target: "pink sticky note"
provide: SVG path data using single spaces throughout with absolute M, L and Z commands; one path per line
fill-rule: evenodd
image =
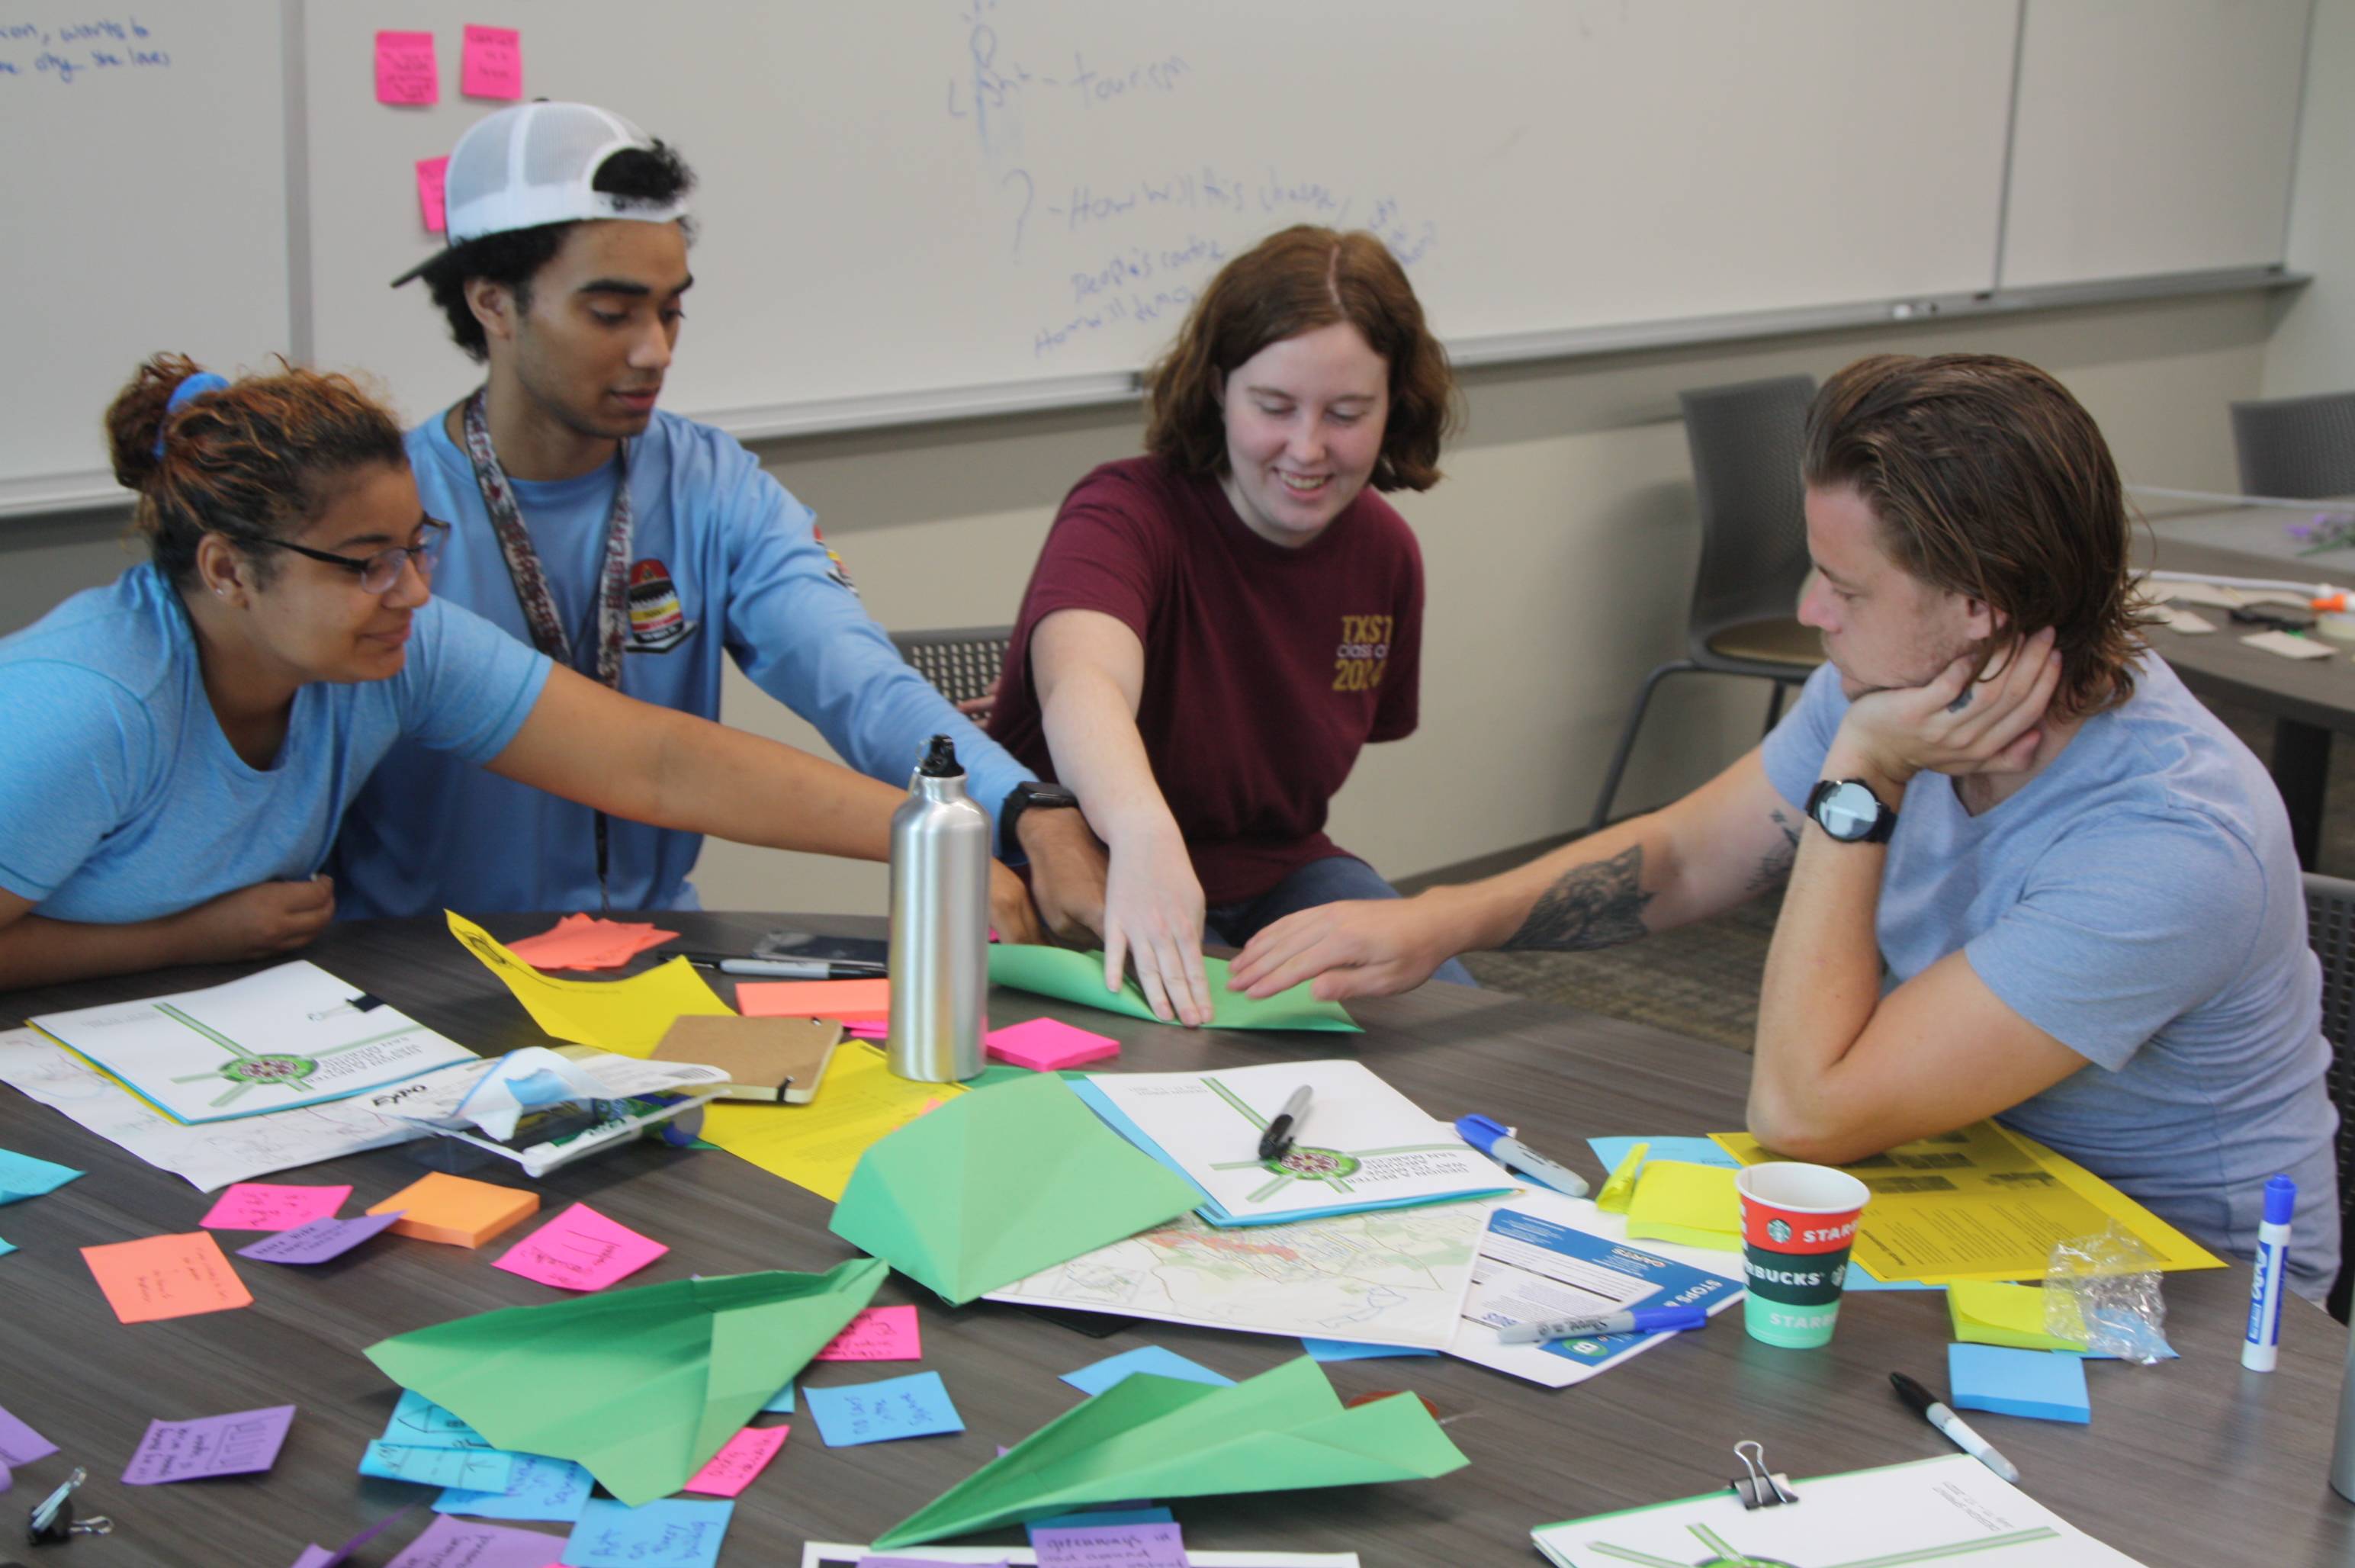
M 449 156 L 443 155 L 417 161 L 415 172 L 421 218 L 426 229 L 432 233 L 446 233 L 445 184 Z
M 992 1031 L 984 1036 L 986 1053 L 1002 1061 L 1036 1071 L 1054 1071 L 1119 1055 L 1119 1041 L 1051 1019 L 1041 1018 Z
M 859 1021 L 846 1023 L 845 1033 L 853 1038 L 879 1041 L 889 1040 L 889 1021 Z
M 350 1186 L 282 1185 L 243 1181 L 230 1186 L 199 1223 L 203 1228 L 272 1232 L 290 1230 L 336 1214 L 353 1190 Z
M 622 1225 L 581 1203 L 575 1203 L 506 1252 L 494 1266 L 552 1286 L 585 1292 L 603 1289 L 648 1264 L 670 1249 Z
M 727 1498 L 737 1497 L 773 1458 L 784 1444 L 790 1429 L 789 1424 L 768 1428 L 747 1428 L 735 1435 L 682 1487 L 684 1491 Z
M 377 101 L 393 105 L 431 105 L 438 102 L 439 84 L 433 35 L 430 32 L 378 31 L 375 35 L 375 79 Z
M 915 1360 L 922 1359 L 916 1307 L 911 1305 L 863 1309 L 836 1338 L 815 1354 L 815 1360 Z
M 461 94 L 472 98 L 515 101 L 523 98 L 519 30 L 468 24 L 464 29 Z

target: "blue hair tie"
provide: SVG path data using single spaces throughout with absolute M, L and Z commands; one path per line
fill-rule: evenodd
M 215 372 L 199 371 L 182 380 L 171 393 L 161 420 L 153 454 L 159 461 L 164 455 L 165 443 L 162 424 L 167 424 L 171 417 L 196 398 L 210 392 L 229 389 L 231 384 L 228 379 Z

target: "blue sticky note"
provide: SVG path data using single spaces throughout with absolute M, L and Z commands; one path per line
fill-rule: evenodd
M 17 1250 L 15 1245 L 5 1241 L 5 1239 L 0 1239 L 0 1256 Z
M 2073 1352 L 2033 1350 L 1958 1342 L 1948 1346 L 1950 1403 L 1954 1408 L 2088 1424 L 2092 1414 L 2082 1355 Z
M 48 1193 L 84 1174 L 81 1170 L 0 1148 L 0 1205 Z
M 964 1426 L 938 1373 L 930 1371 L 861 1384 L 808 1388 L 805 1392 L 824 1442 L 830 1446 L 845 1446 L 930 1435 L 964 1432 Z
M 402 1445 L 378 1441 L 370 1443 L 357 1470 L 359 1474 L 423 1485 L 472 1490 L 503 1492 L 512 1484 L 517 1456 L 505 1451 Z
M 591 1499 L 566 1542 L 559 1561 L 572 1568 L 713 1568 L 735 1507 L 732 1501 L 664 1499 L 634 1508 L 610 1499 Z
M 1301 1342 L 1312 1359 L 1319 1362 L 1331 1362 L 1402 1357 L 1435 1357 L 1439 1351 L 1430 1349 L 1361 1343 L 1304 1338 Z
M 762 1407 L 764 1413 L 795 1413 L 795 1401 L 794 1385 L 790 1381 Z
M 1079 1529 L 1100 1529 L 1138 1524 L 1167 1524 L 1175 1522 L 1174 1513 L 1169 1509 L 1159 1507 L 1140 1507 L 1129 1509 L 1103 1509 L 1052 1517 L 1031 1521 L 1025 1526 L 1026 1532 L 1035 1532 L 1040 1530 Z
M 490 1450 L 496 1446 L 453 1413 L 414 1391 L 403 1389 L 383 1435 L 382 1441 L 391 1446 Z
M 1062 1375 L 1060 1379 L 1091 1396 L 1105 1391 L 1134 1372 L 1146 1372 L 1199 1383 L 1225 1386 L 1233 1384 L 1233 1381 L 1160 1346 L 1149 1346 L 1117 1355 Z
M 587 1469 L 577 1463 L 544 1456 L 516 1454 L 509 1491 L 504 1493 L 446 1488 L 432 1504 L 435 1512 L 498 1520 L 572 1522 L 580 1520 L 592 1493 L 594 1479 Z

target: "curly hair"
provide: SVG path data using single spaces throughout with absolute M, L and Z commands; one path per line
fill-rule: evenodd
M 1884 547 L 1907 573 L 1938 589 L 1979 601 L 1998 612 L 2003 624 L 1988 656 L 2051 626 L 2063 665 L 2051 711 L 2062 720 L 2088 716 L 2127 700 L 2134 688 L 2131 661 L 2142 649 L 2141 629 L 2152 620 L 2134 602 L 2127 566 L 2129 516 L 2115 463 L 2094 419 L 2052 376 L 2019 359 L 1975 353 L 1921 357 L 1891 354 L 1859 359 L 1834 375 L 1817 393 L 1807 416 L 1801 467 L 1809 487 L 1851 490 L 1870 507 Z
M 493 233 L 449 248 L 420 272 L 458 347 L 478 364 L 488 359 L 487 337 L 466 298 L 465 284 L 474 278 L 485 279 L 509 288 L 519 310 L 529 310 L 531 282 L 555 255 L 580 219 Z M 650 149 L 624 148 L 607 156 L 591 181 L 593 189 L 620 197 L 624 205 L 668 206 L 691 192 L 697 177 L 674 148 L 657 138 Z M 691 240 L 694 230 L 690 219 L 677 220 Z
M 250 550 L 256 540 L 285 539 L 315 519 L 349 474 L 372 465 L 407 468 L 401 429 L 391 413 L 349 378 L 285 366 L 275 374 L 241 377 L 226 388 L 195 397 L 166 416 L 173 390 L 201 368 L 184 355 L 159 354 L 145 361 L 112 401 L 105 417 L 117 481 L 138 493 L 132 528 L 146 538 L 155 564 L 176 583 L 192 578 L 198 545 L 207 534 L 218 534 L 244 549 L 261 583 L 274 574 L 276 550 Z
M 1229 464 L 1220 393 L 1227 376 L 1268 346 L 1337 323 L 1348 322 L 1389 367 L 1390 408 L 1380 452 L 1369 482 L 1378 491 L 1428 490 L 1443 477 L 1437 463 L 1443 442 L 1457 422 L 1457 387 L 1444 348 L 1430 330 L 1402 267 L 1375 235 L 1302 224 L 1277 232 L 1224 265 L 1192 307 L 1171 348 L 1146 373 L 1146 450 L 1189 474 L 1224 474 Z

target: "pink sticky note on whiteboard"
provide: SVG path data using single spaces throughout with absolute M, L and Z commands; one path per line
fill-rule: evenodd
M 464 29 L 461 94 L 472 98 L 515 101 L 523 98 L 519 30 L 468 24 Z
M 709 1462 L 682 1486 L 683 1491 L 728 1498 L 737 1497 L 782 1449 L 791 1427 L 784 1424 L 774 1427 L 741 1430 L 722 1445 Z
M 379 31 L 375 34 L 375 79 L 377 101 L 387 104 L 410 106 L 435 104 L 439 97 L 438 68 L 432 32 Z
M 1042 1018 L 988 1032 L 984 1038 L 986 1053 L 1007 1062 L 1038 1071 L 1053 1071 L 1119 1055 L 1119 1041 L 1051 1019 Z
M 602 1289 L 653 1262 L 670 1249 L 621 1224 L 581 1203 L 575 1203 L 517 1244 L 497 1261 L 495 1267 L 553 1286 L 583 1292 Z
M 289 1231 L 316 1220 L 334 1216 L 353 1190 L 350 1186 L 317 1186 L 240 1182 L 230 1186 L 199 1222 L 203 1228 L 272 1232 Z
M 415 166 L 419 198 L 423 223 L 429 232 L 442 233 L 446 230 L 445 185 L 449 156 L 445 155 L 418 161 Z
M 911 1305 L 863 1309 L 836 1338 L 815 1354 L 814 1360 L 915 1360 L 922 1359 L 916 1307 Z

